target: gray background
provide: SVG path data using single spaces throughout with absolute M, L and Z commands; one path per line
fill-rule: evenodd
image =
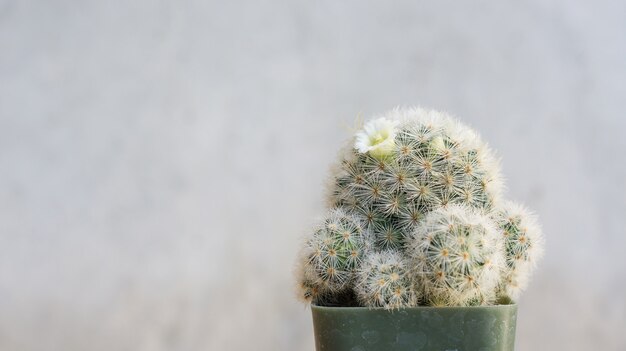
M 398 1 L 22 1 L 0 0 L 0 350 L 313 350 L 310 312 L 293 299 L 291 267 L 301 237 L 323 206 L 322 187 L 329 166 L 357 116 L 369 117 L 398 105 L 421 105 L 450 111 L 481 132 L 501 156 L 511 198 L 522 201 L 539 213 L 547 239 L 547 255 L 520 305 L 517 350 L 624 350 L 626 346 L 626 161 L 626 119 L 626 4 L 619 1 L 434 2 Z

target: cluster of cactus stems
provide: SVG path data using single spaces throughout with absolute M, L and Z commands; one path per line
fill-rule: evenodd
M 366 123 L 342 153 L 338 164 L 332 172 L 328 194 L 329 211 L 307 238 L 299 258 L 298 275 L 299 297 L 309 303 L 328 305 L 381 307 L 392 309 L 421 305 L 442 306 L 461 306 L 484 305 L 518 298 L 542 253 L 543 238 L 535 217 L 523 207 L 502 199 L 503 183 L 498 162 L 491 150 L 473 130 L 441 112 L 419 109 L 396 109 L 381 117 Z

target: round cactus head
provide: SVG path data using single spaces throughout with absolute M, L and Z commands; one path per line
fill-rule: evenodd
M 325 299 L 325 297 L 332 294 L 328 284 L 326 284 L 317 277 L 315 267 L 309 263 L 309 258 L 304 249 L 299 256 L 296 265 L 296 269 L 295 273 L 296 277 L 296 295 L 298 299 L 306 304 L 316 303 L 316 304 Z
M 432 305 L 446 305 L 459 306 L 488 304 L 494 301 L 496 287 L 499 281 L 502 262 L 502 242 L 492 222 L 480 212 L 465 206 L 452 205 L 431 211 L 411 235 L 408 253 L 412 257 L 416 275 L 426 303 Z
M 395 309 L 405 307 L 412 307 L 417 305 L 418 297 L 412 277 L 410 273 L 410 265 L 403 256 L 397 251 L 371 252 L 364 261 L 359 271 L 355 289 L 360 302 L 365 306 L 370 307 L 383 307 L 387 309 Z
M 535 215 L 522 205 L 507 201 L 494 211 L 492 217 L 497 225 L 501 235 L 504 240 L 505 254 L 505 260 L 506 264 L 502 272 L 502 278 L 500 286 L 498 290 L 498 295 L 503 298 L 517 299 L 522 291 L 526 288 L 531 274 L 543 254 L 544 242 L 540 226 L 538 224 Z
M 332 209 L 314 230 L 312 235 L 306 241 L 304 250 L 301 254 L 301 267 L 299 271 L 302 295 L 305 300 L 316 302 L 316 298 L 330 292 L 336 292 L 341 291 L 349 287 L 368 247 L 368 239 L 361 220 L 357 217 L 341 209 Z
M 500 194 L 501 182 L 499 167 L 491 151 L 472 130 L 444 114 L 420 109 L 395 110 L 384 116 L 367 123 L 355 138 L 355 145 L 347 152 L 331 182 L 330 201 L 332 205 L 346 208 L 362 217 L 374 235 L 377 250 L 403 248 L 407 236 L 430 210 L 451 204 L 462 204 L 473 208 L 489 209 L 497 202 Z

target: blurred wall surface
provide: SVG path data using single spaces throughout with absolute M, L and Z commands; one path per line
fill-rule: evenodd
M 545 259 L 520 303 L 517 350 L 626 350 L 626 2 L 569 0 L 509 2 L 409 1 L 150 1 L 0 0 L 0 350 L 136 350 L 313 350 L 311 312 L 293 299 L 292 264 L 303 234 L 323 209 L 323 186 L 329 166 L 358 116 L 369 117 L 399 105 L 417 105 L 447 110 L 478 130 L 501 155 L 510 197 L 523 202 L 538 212 L 548 241 Z

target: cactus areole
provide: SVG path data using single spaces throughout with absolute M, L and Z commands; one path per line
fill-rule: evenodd
M 442 347 L 463 350 L 470 344 L 486 350 L 511 350 L 515 328 L 516 302 L 543 253 L 543 237 L 535 216 L 523 206 L 502 198 L 503 181 L 498 160 L 490 148 L 475 131 L 444 113 L 420 108 L 402 109 L 398 108 L 365 123 L 342 151 L 329 179 L 327 195 L 328 211 L 305 239 L 297 264 L 298 297 L 307 304 L 312 304 L 315 329 L 326 334 L 316 334 L 317 350 L 339 350 L 344 349 L 382 350 Z M 468 333 L 473 323 L 484 323 L 491 331 Z M 431 317 L 441 320 L 439 333 L 426 321 Z M 354 335 L 354 339 L 335 340 L 327 335 Z M 454 310 L 469 318 L 455 319 Z M 353 333 L 358 328 L 372 329 Z M 446 335 L 451 341 L 439 340 Z M 359 322 L 359 328 L 349 324 Z

